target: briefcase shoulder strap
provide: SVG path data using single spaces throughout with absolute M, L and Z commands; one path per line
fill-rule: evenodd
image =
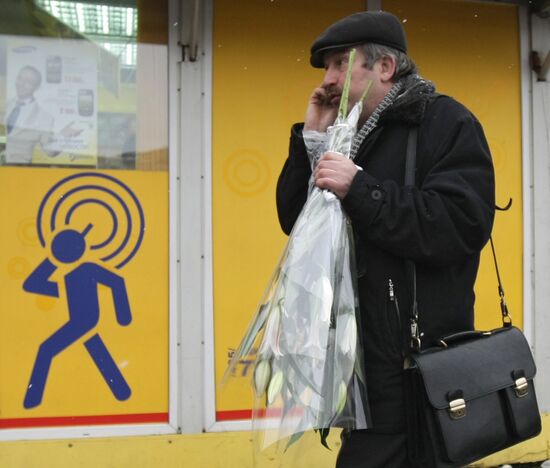
M 416 264 L 411 260 L 406 260 L 406 268 L 411 278 L 412 286 L 412 301 L 409 320 L 410 325 L 411 343 L 411 348 L 416 351 L 419 351 L 421 347 L 421 335 L 418 324 L 419 319 L 418 312 L 416 274 Z M 406 153 L 405 178 L 405 187 L 416 186 L 415 176 L 416 174 L 416 157 L 417 145 L 418 127 L 414 126 L 409 129 Z
M 417 298 L 416 265 L 412 260 L 406 260 L 406 265 L 407 269 L 410 273 L 412 285 L 412 301 L 409 320 L 410 324 L 410 347 L 413 352 L 420 351 L 422 334 L 419 327 L 419 314 Z M 418 131 L 418 127 L 411 127 L 409 130 L 407 143 L 405 173 L 405 187 L 416 186 L 416 182 L 415 178 L 416 172 L 416 158 Z M 489 237 L 498 284 L 498 292 L 500 299 L 500 306 L 502 317 L 503 326 L 508 327 L 512 327 L 512 320 L 507 307 L 504 290 L 500 275 L 496 253 L 492 236 Z M 511 205 L 511 199 L 506 208 L 496 208 L 500 210 L 507 210 Z

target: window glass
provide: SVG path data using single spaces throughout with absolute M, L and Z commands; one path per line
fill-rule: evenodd
M 3 13 L 9 11 L 0 26 L 0 163 L 6 165 L 76 166 L 108 169 L 167 170 L 167 52 L 166 23 L 152 26 L 152 22 L 160 20 L 158 8 L 153 8 L 152 2 L 132 0 L 88 1 L 40 0 L 19 2 L 4 0 Z

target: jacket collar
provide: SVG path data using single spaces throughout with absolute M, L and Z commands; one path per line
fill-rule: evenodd
M 392 105 L 387 108 L 380 116 L 379 121 L 379 125 L 391 122 L 398 122 L 410 125 L 419 125 L 423 119 L 427 104 L 436 96 L 435 87 L 431 82 L 422 78 L 421 76 L 414 74 L 401 79 L 403 84 L 400 93 L 396 98 Z

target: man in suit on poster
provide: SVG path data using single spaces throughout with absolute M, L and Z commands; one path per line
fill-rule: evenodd
M 8 102 L 4 119 L 4 123 L 6 139 L 6 145 L 4 158 L 6 164 L 32 164 L 33 154 L 38 145 L 49 157 L 57 156 L 61 151 L 55 143 L 56 139 L 53 132 L 54 126 L 54 117 L 38 103 L 35 97 L 35 93 L 42 83 L 42 76 L 39 70 L 32 66 L 28 65 L 21 68 L 17 76 L 15 84 L 16 92 L 16 98 Z M 81 131 L 72 128 L 70 124 L 59 132 L 60 137 L 69 138 L 78 135 Z

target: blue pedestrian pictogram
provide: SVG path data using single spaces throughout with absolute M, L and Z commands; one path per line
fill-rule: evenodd
M 30 409 L 41 404 L 50 368 L 55 357 L 96 327 L 100 318 L 100 306 L 97 287 L 102 284 L 111 290 L 117 322 L 122 326 L 128 326 L 133 320 L 125 281 L 122 276 L 114 273 L 99 263 L 111 261 L 118 271 L 137 253 L 143 239 L 145 226 L 142 208 L 135 194 L 123 183 L 113 177 L 97 173 L 81 173 L 65 178 L 51 188 L 41 203 L 37 218 L 37 232 L 42 245 L 46 248 L 45 229 L 53 235 L 50 247 L 52 259 L 46 257 L 26 279 L 22 287 L 26 292 L 60 298 L 58 283 L 50 278 L 61 267 L 68 272 L 63 275 L 65 293 L 69 316 L 68 321 L 44 341 L 39 347 L 24 400 L 24 407 Z M 99 334 L 95 333 L 83 343 L 85 347 L 114 396 L 119 400 L 127 400 L 131 395 L 131 389 Z M 112 222 L 112 228 L 107 238 L 93 244 L 87 240 L 95 225 L 89 222 L 82 231 L 72 227 L 71 220 L 75 211 L 88 204 L 98 205 L 107 211 Z M 88 249 L 101 251 L 98 261 L 81 261 Z M 117 237 L 117 232 L 123 225 L 127 226 L 124 234 Z M 125 213 L 122 224 L 117 216 L 117 212 Z M 101 194 L 108 202 L 93 195 Z M 45 215 L 48 210 L 51 214 L 48 221 Z M 133 215 L 137 219 L 132 223 Z

